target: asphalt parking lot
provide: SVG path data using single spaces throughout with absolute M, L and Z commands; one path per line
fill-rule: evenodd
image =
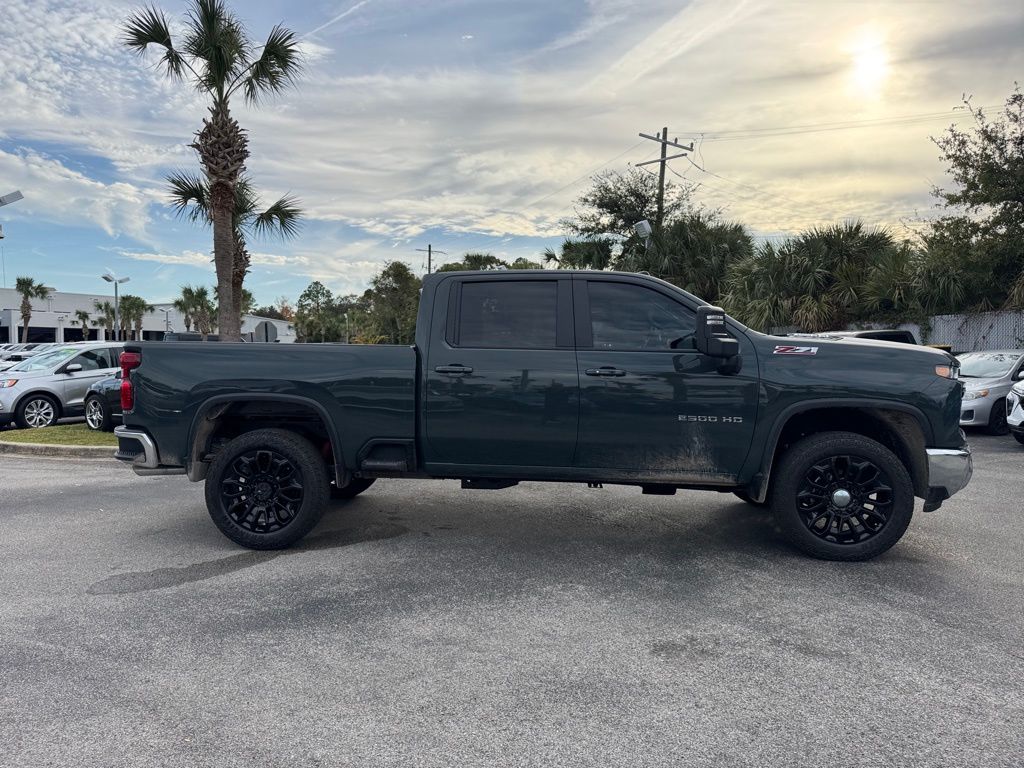
M 1019 766 L 1024 758 L 1024 472 L 1024 449 L 1011 439 L 973 435 L 977 466 L 972 484 L 936 514 L 918 513 L 902 543 L 873 563 L 845 564 L 811 561 L 781 544 L 770 517 L 726 495 L 685 491 L 673 497 L 642 496 L 636 489 L 525 484 L 503 491 L 461 491 L 455 482 L 380 481 L 361 498 L 334 506 L 303 548 L 285 553 L 255 553 L 235 548 L 208 521 L 200 487 L 178 478 L 140 478 L 110 463 L 0 457 L 0 764 L 7 766 L 592 765 Z

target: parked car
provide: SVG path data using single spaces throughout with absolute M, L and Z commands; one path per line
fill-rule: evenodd
M 864 329 L 849 331 L 830 331 L 814 335 L 824 337 L 847 338 L 854 338 L 878 340 L 917 345 L 919 343 L 911 331 L 900 329 Z
M 1017 381 L 1012 387 L 1006 398 L 1007 425 L 1012 435 L 1018 442 L 1024 445 L 1024 381 Z
M 120 395 L 122 376 L 120 369 L 116 375 L 96 382 L 90 386 L 85 399 L 85 415 L 87 427 L 93 430 L 110 432 L 114 430 L 115 424 L 120 423 L 122 414 Z
M 63 417 L 81 415 L 84 411 L 84 399 L 89 386 L 98 380 L 110 377 L 117 372 L 117 361 L 123 342 L 90 342 L 64 345 L 22 361 L 0 374 L 0 424 L 13 422 L 22 428 L 36 428 L 50 426 Z
M 878 341 L 784 338 L 754 332 L 676 286 L 649 276 L 621 272 L 516 271 L 434 273 L 423 280 L 414 346 L 127 342 L 122 356 L 124 425 L 116 429 L 119 457 L 141 475 L 183 474 L 206 483 L 206 501 L 213 523 L 233 542 L 255 549 L 281 549 L 297 542 L 316 525 L 330 495 L 350 498 L 368 489 L 377 477 L 454 478 L 466 489 L 497 490 L 528 480 L 631 485 L 649 494 L 672 495 L 680 488 L 733 492 L 753 504 L 770 503 L 777 523 L 796 547 L 817 558 L 864 561 L 899 541 L 911 521 L 917 495 L 930 513 L 969 482 L 972 456 L 957 422 L 962 391 L 955 358 L 937 350 Z
M 992 351 L 963 353 L 959 357 L 961 378 L 964 383 L 965 390 L 961 406 L 960 423 L 963 426 L 984 428 L 991 435 L 1005 435 L 1008 431 L 1006 398 L 1014 383 L 1024 377 L 1024 350 L 994 350 Z

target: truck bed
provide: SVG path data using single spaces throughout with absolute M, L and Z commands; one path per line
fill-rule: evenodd
M 352 466 L 360 449 L 373 437 L 414 441 L 415 433 L 417 352 L 412 346 L 326 344 L 281 344 L 128 342 L 125 351 L 141 352 L 143 364 L 132 376 L 136 391 L 136 410 L 125 417 L 125 425 L 144 424 L 159 447 L 161 465 L 184 465 L 194 433 L 211 408 L 242 399 L 253 403 L 263 396 L 285 397 L 315 407 L 330 424 L 344 425 L 345 434 L 339 436 L 345 463 Z M 186 435 L 181 425 L 192 424 Z

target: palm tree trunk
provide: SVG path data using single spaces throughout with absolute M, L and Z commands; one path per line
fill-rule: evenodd
M 232 316 L 239 324 L 239 337 L 240 335 L 244 280 L 249 268 L 250 260 L 245 241 L 236 228 L 234 233 L 235 243 L 233 259 L 231 304 Z
M 218 310 L 218 331 L 221 341 L 238 341 L 240 337 L 239 319 L 234 313 L 234 286 L 233 281 L 234 249 L 233 190 L 226 184 L 218 184 L 212 191 L 213 213 L 214 257 L 217 280 Z

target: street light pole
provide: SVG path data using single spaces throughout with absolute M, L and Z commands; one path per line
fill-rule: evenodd
M 23 194 L 18 190 L 15 191 L 6 195 L 0 196 L 0 207 L 10 204 L 24 198 Z M 2 267 L 2 287 L 6 288 L 6 266 L 2 243 L 0 245 L 0 267 Z M 0 226 L 0 241 L 4 236 L 2 226 Z
M 114 285 L 115 297 L 115 341 L 120 341 L 119 293 L 118 289 L 119 285 L 130 281 L 130 277 L 117 278 L 109 269 L 104 275 L 101 275 L 102 279 Z

